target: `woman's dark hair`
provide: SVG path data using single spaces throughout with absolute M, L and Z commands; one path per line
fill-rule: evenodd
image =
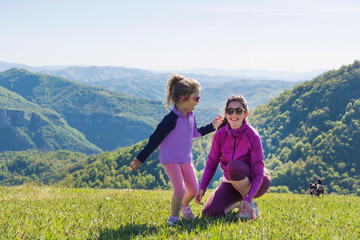
M 180 95 L 189 96 L 194 93 L 200 91 L 200 85 L 198 81 L 194 79 L 190 78 L 186 78 L 179 74 L 176 73 L 171 75 L 171 77 L 168 81 L 167 86 L 166 103 L 165 106 L 168 111 L 168 107 L 171 102 L 175 105 L 179 102 L 181 98 Z
M 230 97 L 227 100 L 225 108 L 225 112 L 227 110 L 230 103 L 235 101 L 240 103 L 242 105 L 246 113 L 248 110 L 248 103 L 244 97 L 240 95 L 234 95 Z M 217 130 L 225 126 L 228 122 L 226 118 L 227 117 L 224 117 L 223 122 L 218 126 Z

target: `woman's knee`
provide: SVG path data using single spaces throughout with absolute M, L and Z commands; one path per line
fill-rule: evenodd
M 233 160 L 228 163 L 227 169 L 229 174 L 230 180 L 236 181 L 240 181 L 246 178 L 246 177 L 250 177 L 252 175 L 248 176 L 250 171 L 250 166 L 246 163 L 244 161 L 238 160 Z
M 271 182 L 271 178 L 269 174 L 268 173 L 264 175 L 262 184 L 259 189 L 256 195 L 255 194 L 255 198 L 258 198 L 264 195 L 268 190 L 270 186 Z

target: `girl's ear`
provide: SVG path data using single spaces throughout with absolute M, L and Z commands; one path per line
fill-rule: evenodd
M 245 117 L 249 116 L 248 115 L 248 111 L 245 112 Z

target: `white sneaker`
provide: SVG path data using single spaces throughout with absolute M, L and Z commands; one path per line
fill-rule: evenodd
M 170 216 L 167 221 L 167 225 L 172 226 L 177 224 L 180 223 L 180 218 L 177 216 Z
M 242 219 L 246 220 L 244 219 L 249 219 L 249 213 L 245 212 L 242 212 L 242 211 L 237 215 L 238 217 L 238 218 Z M 251 205 L 253 208 L 258 219 L 260 216 L 259 211 L 256 203 L 253 201 L 251 204 Z
M 195 219 L 195 218 L 190 207 L 190 205 L 189 205 L 185 207 L 181 207 L 181 212 L 183 216 L 184 219 L 186 220 L 190 220 Z

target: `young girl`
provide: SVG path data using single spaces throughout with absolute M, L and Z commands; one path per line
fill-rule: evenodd
M 268 190 L 271 180 L 268 172 L 264 167 L 264 159 L 260 136 L 256 130 L 247 123 L 246 118 L 248 115 L 246 100 L 241 96 L 231 96 L 227 101 L 225 111 L 225 119 L 218 129 L 214 136 L 211 149 L 200 185 L 200 189 L 196 197 L 195 201 L 200 204 L 207 187 L 214 175 L 219 162 L 223 171 L 223 181 L 217 189 L 213 191 L 206 203 L 202 214 L 213 216 L 226 214 L 236 207 L 240 207 L 239 218 L 245 218 L 256 219 L 259 215 L 257 206 L 253 199 L 262 196 Z
M 192 163 L 192 138 L 203 136 L 215 130 L 222 121 L 222 117 L 218 116 L 208 125 L 198 128 L 197 127 L 193 111 L 200 99 L 200 85 L 195 79 L 185 78 L 178 74 L 174 74 L 168 82 L 167 89 L 166 110 L 172 101 L 174 108 L 164 118 L 157 127 L 154 133 L 150 136 L 148 144 L 144 148 L 131 163 L 132 170 L 136 170 L 159 145 L 159 158 L 173 186 L 174 191 L 171 203 L 171 215 L 167 221 L 168 226 L 176 224 L 180 221 L 179 216 L 180 209 L 185 220 L 194 219 L 189 203 L 196 195 L 199 189 L 194 167 Z

